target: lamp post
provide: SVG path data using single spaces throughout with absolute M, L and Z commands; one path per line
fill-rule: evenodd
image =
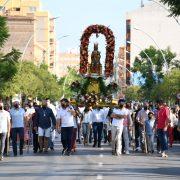
M 143 33 L 149 37 L 155 44 L 158 48 L 160 52 L 162 55 L 163 59 L 165 63 L 165 67 L 166 69 L 165 70 L 167 74 L 168 68 L 168 64 L 164 54 L 158 44 L 151 35 L 141 29 L 137 28 L 134 27 L 134 29 Z
M 150 0 L 148 1 L 153 2 L 157 4 L 164 9 L 169 13 L 170 13 L 169 9 L 168 9 L 160 3 L 154 0 Z M 172 16 L 177 23 L 179 26 L 180 24 L 180 23 L 178 19 L 177 19 L 174 15 Z
M 118 67 L 120 67 L 128 71 L 131 75 L 132 76 L 133 76 L 133 72 L 132 72 L 127 68 L 119 64 Z M 132 77 L 132 82 L 133 80 L 132 84 L 134 84 L 134 81 Z
M 132 44 L 136 46 L 138 48 L 146 55 L 152 66 L 153 69 L 153 63 L 151 59 L 147 53 L 138 45 L 135 43 L 130 42 L 132 41 L 127 41 L 127 43 Z M 127 51 L 125 52 L 129 53 L 131 52 Z
M 27 42 L 22 54 L 21 61 L 23 61 L 24 56 L 29 45 L 34 36 L 34 34 L 32 34 L 29 39 L 28 42 Z
M 63 85 L 63 94 L 62 98 L 64 98 L 64 93 L 65 95 L 64 91 L 65 93 L 65 87 L 68 76 L 69 75 L 66 75 Z M 74 70 L 76 70 L 72 67 L 69 72 L 69 74 Z M 77 66 L 73 66 L 75 67 L 79 67 L 79 65 L 75 65 Z
M 4 9 L 6 5 L 10 0 L 6 0 L 2 6 L 0 7 L 0 11 L 4 11 L 2 10 Z

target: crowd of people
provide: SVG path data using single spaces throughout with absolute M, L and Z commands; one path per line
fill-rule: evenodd
M 161 100 L 157 101 L 155 104 L 151 102 L 137 103 L 127 103 L 124 99 L 120 99 L 117 105 L 112 107 L 103 107 L 97 104 L 93 105 L 80 106 L 80 107 L 72 105 L 69 100 L 65 98 L 61 100 L 57 108 L 50 101 L 50 99 L 42 100 L 41 105 L 35 102 L 30 101 L 21 107 L 19 101 L 15 100 L 11 107 L 0 102 L 0 160 L 3 160 L 3 157 L 9 153 L 10 144 L 12 144 L 13 156 L 23 155 L 23 151 L 27 146 L 28 152 L 32 141 L 34 153 L 48 153 L 48 150 L 54 151 L 54 145 L 57 132 L 61 136 L 62 150 L 62 155 L 70 155 L 75 152 L 77 147 L 76 143 L 83 144 L 86 146 L 90 146 L 100 148 L 103 143 L 108 143 L 112 148 L 112 155 L 119 156 L 122 154 L 130 154 L 130 150 L 139 151 L 152 154 L 156 150 L 163 157 L 168 157 L 167 152 L 168 148 L 173 146 L 174 141 L 180 142 L 180 110 L 178 104 L 170 108 Z M 18 151 L 18 144 L 19 146 L 19 154 Z M 157 148 L 155 150 L 155 143 Z

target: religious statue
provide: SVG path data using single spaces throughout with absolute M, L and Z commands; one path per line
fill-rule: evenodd
M 94 49 L 91 55 L 91 64 L 89 66 L 89 73 L 91 74 L 95 74 L 100 76 L 101 74 L 102 76 L 102 66 L 100 62 L 101 56 L 100 52 L 98 50 L 98 43 L 95 43 L 94 45 Z

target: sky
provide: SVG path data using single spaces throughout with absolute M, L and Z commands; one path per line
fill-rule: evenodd
M 53 17 L 59 17 L 55 22 L 56 32 L 58 40 L 58 46 L 59 52 L 66 52 L 72 49 L 78 51 L 80 44 L 80 39 L 83 32 L 89 25 L 96 24 L 102 24 L 110 27 L 114 33 L 116 40 L 116 54 L 118 54 L 118 50 L 119 46 L 125 44 L 125 22 L 126 12 L 133 10 L 140 7 L 141 0 L 41 0 L 43 10 L 49 10 Z M 92 35 L 90 46 L 90 51 L 93 47 L 93 42 L 99 42 L 100 47 L 100 51 L 105 52 L 105 39 L 102 35 L 97 39 Z M 145 4 L 148 0 L 144 0 Z M 63 38 L 61 37 L 68 35 L 68 36 Z

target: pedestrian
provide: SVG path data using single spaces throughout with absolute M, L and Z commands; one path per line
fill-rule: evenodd
M 136 119 L 139 112 L 142 108 L 140 104 L 135 104 L 134 107 L 134 113 L 132 114 L 134 114 L 133 118 L 135 119 L 133 119 L 134 125 L 134 129 L 135 143 L 135 151 L 140 151 L 140 125 L 137 120 L 138 119 Z
M 59 133 L 61 130 L 61 140 L 63 147 L 62 155 L 66 155 L 66 153 L 69 157 L 71 154 L 71 146 L 72 138 L 74 123 L 74 116 L 76 115 L 75 111 L 71 105 L 70 104 L 68 99 L 64 98 L 61 101 L 61 107 L 58 111 L 57 114 L 57 118 L 59 122 L 59 126 L 58 129 Z
M 147 141 L 148 153 L 154 153 L 154 143 L 155 127 L 155 123 L 156 125 L 155 120 L 154 114 L 153 112 L 149 112 L 148 114 L 148 118 L 145 122 L 146 137 Z
M 40 107 L 38 103 L 36 102 L 34 102 L 33 107 L 34 105 L 35 112 L 36 113 L 32 114 L 32 126 L 33 140 L 33 152 L 36 153 L 37 153 L 40 148 L 39 146 L 38 135 L 38 126 L 37 115 L 37 111 Z
M 92 124 L 92 111 L 90 106 L 86 106 L 83 112 L 82 121 L 82 129 L 83 137 L 84 143 L 83 141 L 84 146 L 87 145 L 89 145 L 89 141 L 90 131 Z
M 129 153 L 130 137 L 130 133 L 132 129 L 132 120 L 131 116 L 130 105 L 127 103 L 125 108 L 127 112 L 127 116 L 128 117 L 124 118 L 123 125 L 123 139 L 124 143 L 123 152 L 124 153 L 128 155 L 131 153 Z
M 38 131 L 39 141 L 40 151 L 38 152 L 42 153 L 43 151 L 43 146 L 44 148 L 44 152 L 47 153 L 48 151 L 48 141 L 50 137 L 51 129 L 55 129 L 56 127 L 56 119 L 53 113 L 52 109 L 48 108 L 47 105 L 47 100 L 43 100 L 42 103 L 42 107 L 41 107 L 36 110 L 37 114 L 37 119 Z M 52 126 L 53 123 L 53 128 Z
M 122 140 L 123 126 L 123 122 L 126 117 L 127 119 L 127 111 L 124 106 L 125 106 L 125 101 L 124 99 L 120 99 L 118 103 L 118 107 L 117 107 L 113 109 L 113 113 L 111 114 L 111 118 L 113 118 L 112 123 L 112 127 L 111 131 L 112 135 L 112 155 L 114 155 L 118 156 L 122 154 Z
M 54 151 L 54 144 L 56 133 L 56 131 L 53 127 L 53 123 L 51 120 L 51 131 L 49 141 L 48 143 L 51 150 L 52 151 Z M 51 109 L 52 110 L 55 117 L 57 117 L 57 112 L 56 108 L 51 102 L 49 98 L 46 99 L 47 103 L 47 107 Z
M 4 106 L 2 102 L 0 102 L 0 161 L 4 160 L 3 159 L 3 155 L 5 147 L 5 143 L 6 137 L 9 138 L 10 134 L 10 116 L 9 112 L 8 112 L 4 110 Z
M 159 107 L 157 119 L 157 134 L 160 141 L 161 147 L 161 153 L 162 157 L 168 157 L 167 152 L 168 148 L 167 131 L 168 125 L 170 121 L 169 116 L 170 118 L 170 113 L 169 109 L 165 104 L 163 100 L 159 100 L 158 99 L 157 104 Z
M 169 145 L 171 147 L 172 147 L 174 140 L 174 127 L 177 126 L 178 122 L 178 120 L 176 116 L 176 113 L 174 108 L 173 107 L 170 111 L 170 122 L 168 126 L 168 130 L 166 131 L 168 131 Z
M 145 122 L 148 118 L 148 113 L 150 112 L 149 110 L 149 106 L 147 102 L 145 102 L 142 109 L 138 112 L 136 119 L 136 120 L 139 125 L 140 140 L 141 148 L 142 152 L 146 153 L 147 147 L 146 141 L 145 130 Z
M 71 152 L 76 152 L 76 146 L 77 148 L 76 143 L 77 136 L 78 124 L 78 120 L 81 119 L 81 114 L 78 108 L 79 107 L 74 107 L 75 112 L 74 121 L 73 131 L 72 135 L 71 146 Z
M 92 124 L 93 130 L 94 142 L 93 147 L 96 147 L 98 144 L 99 149 L 101 146 L 102 135 L 103 129 L 104 115 L 102 110 L 100 106 L 99 105 L 95 105 L 92 111 Z
M 13 102 L 13 106 L 10 111 L 11 119 L 12 135 L 12 143 L 14 156 L 17 156 L 17 138 L 18 134 L 19 136 L 20 146 L 19 144 L 20 155 L 23 155 L 24 138 L 24 123 L 26 118 L 25 111 L 24 109 L 20 107 L 20 102 L 17 100 Z

